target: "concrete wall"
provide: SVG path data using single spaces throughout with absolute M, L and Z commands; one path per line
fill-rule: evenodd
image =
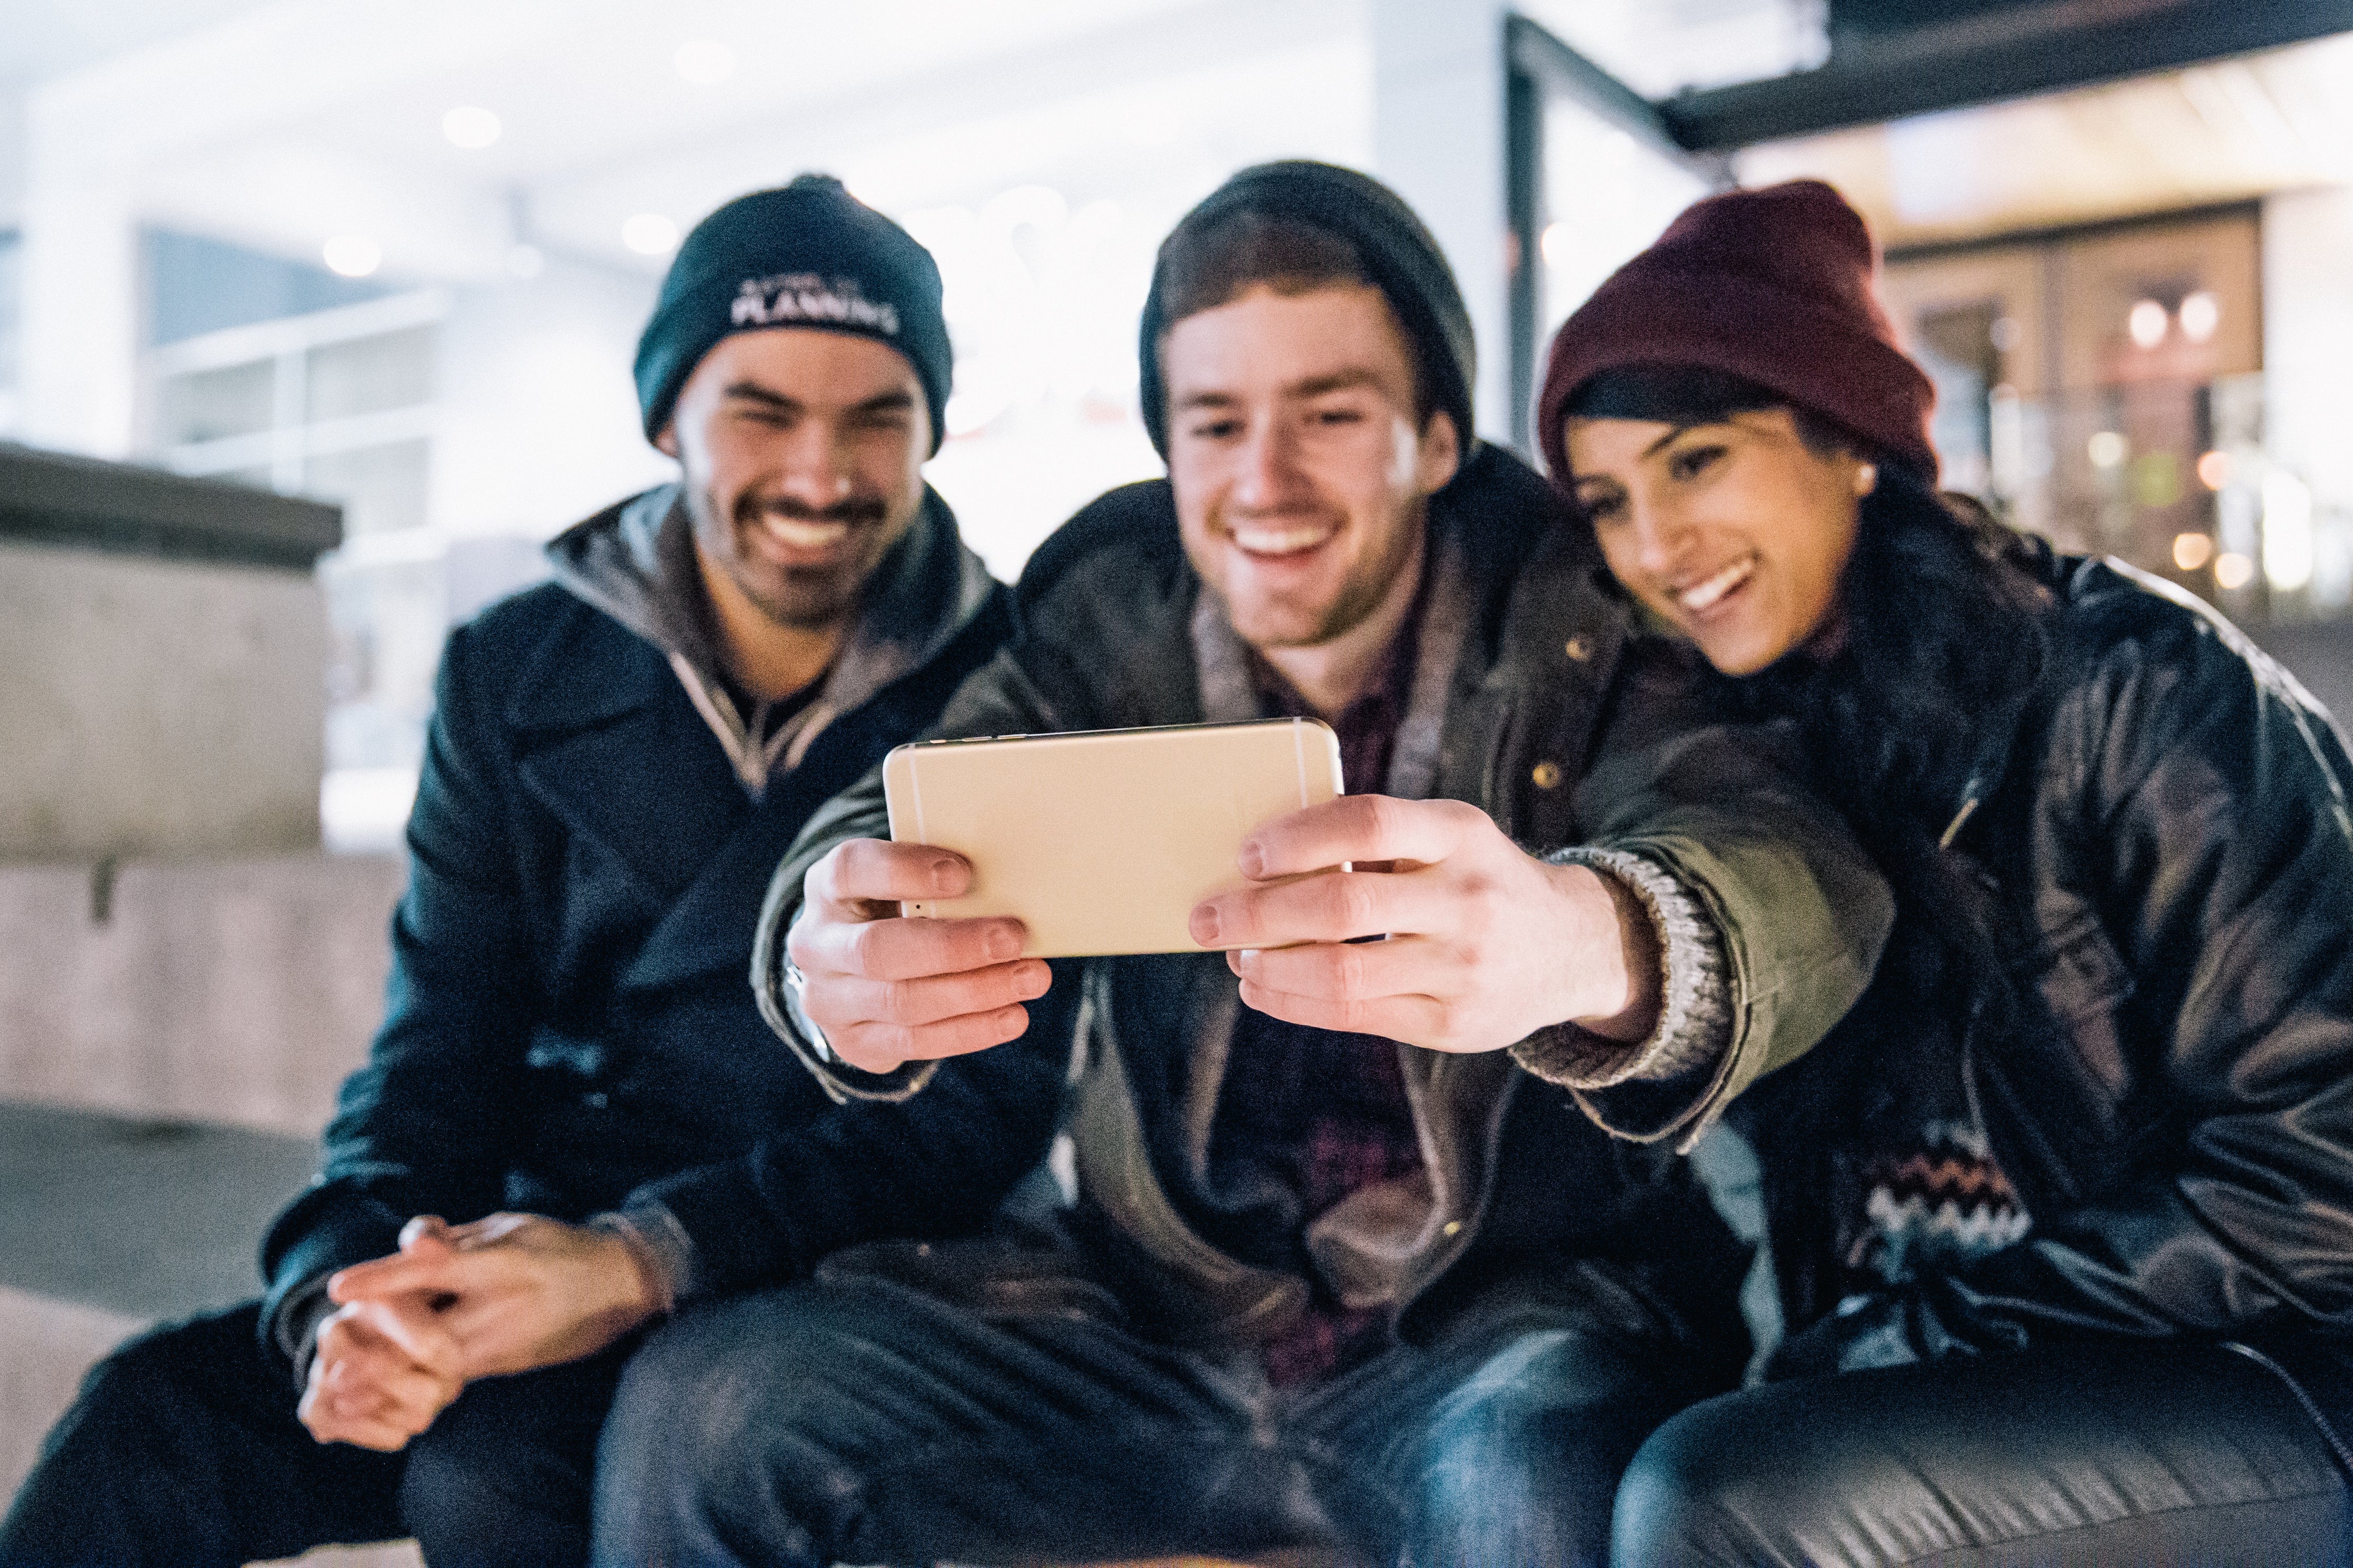
M 308 848 L 319 844 L 318 794 L 322 768 L 326 629 L 320 591 L 309 574 L 158 560 L 18 542 L 0 542 L 0 859 L 245 853 Z
M 383 1006 L 388 915 L 405 880 L 404 863 L 389 858 L 307 856 L 228 861 L 124 864 L 107 886 L 88 866 L 0 866 L 0 1100 L 61 1105 L 166 1121 L 215 1121 L 311 1137 L 329 1116 L 337 1084 L 362 1061 Z

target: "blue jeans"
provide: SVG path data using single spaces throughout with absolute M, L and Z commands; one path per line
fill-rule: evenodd
M 1366 1563 L 1537 1568 L 1602 1561 L 1619 1473 L 1648 1432 L 1696 1394 L 1590 1330 L 1590 1318 L 1534 1308 L 1461 1319 L 1430 1345 L 1396 1348 L 1328 1384 L 1300 1392 L 1270 1389 L 1250 1356 L 1171 1349 L 1084 1313 L 993 1318 L 890 1280 L 814 1283 L 714 1304 L 685 1314 L 650 1338 L 626 1372 L 600 1452 L 596 1562 L 609 1565 L 1014 1563 L 1323 1547 Z

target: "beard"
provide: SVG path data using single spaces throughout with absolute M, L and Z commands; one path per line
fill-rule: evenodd
M 889 505 L 881 497 L 851 496 L 820 509 L 788 497 L 744 493 L 723 515 L 717 496 L 707 489 L 691 491 L 690 516 L 703 551 L 762 614 L 778 626 L 801 630 L 822 630 L 836 625 L 854 610 L 872 569 L 905 528 L 892 530 Z M 749 542 L 771 519 L 808 526 L 841 526 L 847 530 L 847 548 L 838 560 L 820 565 L 789 566 L 764 560 Z
M 1224 593 L 1229 623 L 1245 642 L 1257 648 L 1317 647 L 1348 634 L 1376 614 L 1390 597 L 1401 577 L 1411 570 L 1424 544 L 1425 519 L 1415 516 L 1402 521 L 1379 553 L 1356 560 L 1321 604 L 1284 596 L 1255 601 Z

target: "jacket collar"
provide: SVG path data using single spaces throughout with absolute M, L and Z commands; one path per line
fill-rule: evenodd
M 615 505 L 561 533 L 546 547 L 556 582 L 665 658 L 626 661 L 627 675 L 616 680 L 603 660 L 575 658 L 576 650 L 546 649 L 534 678 L 520 683 L 508 717 L 522 729 L 568 729 L 601 723 L 654 700 L 666 680 L 681 680 L 734 763 L 744 739 L 708 715 L 726 701 L 680 486 L 670 483 Z M 861 706 L 894 681 L 929 663 L 986 607 L 994 585 L 985 565 L 961 541 L 952 510 L 926 485 L 921 513 L 907 535 L 878 566 L 855 624 L 789 753 L 795 764 L 826 723 Z
M 809 789 L 786 787 L 787 769 L 773 788 L 730 795 L 710 747 L 717 732 L 698 712 L 689 678 L 707 679 L 709 650 L 676 587 L 694 571 L 674 486 L 600 512 L 551 545 L 563 584 L 595 613 L 567 616 L 528 658 L 504 715 L 520 740 L 519 775 L 531 795 L 591 843 L 660 918 L 618 982 L 626 989 L 657 988 L 742 966 L 763 889 L 810 806 Z M 932 496 L 910 537 L 879 567 L 873 594 L 820 699 L 851 712 L 892 682 L 923 667 L 987 606 L 993 585 L 976 558 L 962 547 L 945 504 Z
M 1431 576 L 1419 611 L 1406 632 L 1416 638 L 1413 672 L 1386 779 L 1379 782 L 1379 792 L 1409 799 L 1428 796 L 1436 780 L 1448 695 L 1471 628 L 1472 605 L 1462 551 L 1455 531 L 1432 519 L 1426 565 Z M 1250 650 L 1231 626 L 1220 596 L 1210 591 L 1197 594 L 1188 629 L 1199 679 L 1203 719 L 1209 722 L 1242 722 L 1264 716 L 1251 679 Z

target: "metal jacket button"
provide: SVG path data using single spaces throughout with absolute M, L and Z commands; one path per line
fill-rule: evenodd
M 1546 760 L 1536 763 L 1531 771 L 1531 780 L 1538 789 L 1549 791 L 1557 787 L 1562 781 L 1562 770 L 1556 763 Z
M 1582 663 L 1590 659 L 1593 650 L 1590 639 L 1581 635 L 1571 637 L 1565 645 L 1564 650 L 1567 658 L 1573 661 Z

